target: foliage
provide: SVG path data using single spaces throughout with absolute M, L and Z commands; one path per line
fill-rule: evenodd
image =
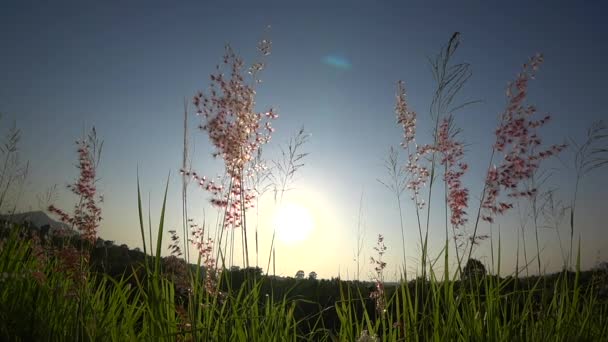
M 462 280 L 478 280 L 483 278 L 486 274 L 486 269 L 484 265 L 479 260 L 471 258 L 467 262 L 462 272 L 461 276 Z

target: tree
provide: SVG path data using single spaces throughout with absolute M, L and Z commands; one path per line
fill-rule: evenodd
M 299 280 L 304 279 L 305 275 L 304 271 L 302 270 L 298 270 L 295 276 L 295 278 Z
M 313 271 L 309 273 L 308 279 L 311 280 L 317 280 L 317 273 L 314 271 Z
M 484 265 L 478 259 L 470 258 L 464 268 L 462 272 L 462 280 L 479 279 L 486 275 L 486 270 Z
M 600 262 L 596 267 L 596 270 L 600 272 L 604 272 L 604 273 L 608 274 L 608 261 L 602 261 L 604 262 Z

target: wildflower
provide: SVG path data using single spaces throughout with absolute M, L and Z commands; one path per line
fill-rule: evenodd
M 74 208 L 74 212 L 71 216 L 61 209 L 57 208 L 53 205 L 48 206 L 48 210 L 58 216 L 61 222 L 77 228 L 81 233 L 84 239 L 92 244 L 95 242 L 97 232 L 101 219 L 101 208 L 97 205 L 96 173 L 96 165 L 99 159 L 99 155 L 95 156 L 96 147 L 97 141 L 94 127 L 88 140 L 84 139 L 76 142 L 79 162 L 78 167 L 80 171 L 79 177 L 74 184 L 68 185 L 69 189 L 80 198 Z
M 494 151 L 503 155 L 503 160 L 498 166 L 494 165 L 488 169 L 482 205 L 485 212 L 481 219 L 493 223 L 493 216 L 504 213 L 513 207 L 513 203 L 506 201 L 498 201 L 499 194 L 504 190 L 509 198 L 530 197 L 536 194 L 536 189 L 523 189 L 519 186 L 525 180 L 531 178 L 539 167 L 541 161 L 557 154 L 564 149 L 566 145 L 553 145 L 543 150 L 538 151 L 541 145 L 541 140 L 536 130 L 550 120 L 549 114 L 539 120 L 530 119 L 537 111 L 534 106 L 523 107 L 527 94 L 528 81 L 535 78 L 535 73 L 544 59 L 540 53 L 531 58 L 529 63 L 523 65 L 523 71 L 519 73 L 516 80 L 508 85 L 506 93 L 508 100 L 507 109 L 501 114 L 501 121 L 495 132 L 496 140 L 494 147 Z
M 411 197 L 415 202 L 418 208 L 422 209 L 425 204 L 424 200 L 420 197 L 420 189 L 425 186 L 430 174 L 428 168 L 419 163 L 421 157 L 433 151 L 433 147 L 428 145 L 418 146 L 415 141 L 416 125 L 416 113 L 408 109 L 403 82 L 400 80 L 397 84 L 397 97 L 395 110 L 397 118 L 397 123 L 401 125 L 404 131 L 404 139 L 401 145 L 408 151 L 408 160 L 405 169 L 408 176 L 407 188 L 411 191 L 412 195 Z
M 53 255 L 60 261 L 54 266 L 53 272 L 57 273 L 61 273 L 74 282 L 73 287 L 75 287 L 86 279 L 86 274 L 83 266 L 87 264 L 89 259 L 86 255 L 82 255 L 74 246 L 65 246 L 53 251 Z
M 449 130 L 452 117 L 448 115 L 442 122 L 439 128 L 436 150 L 440 153 L 442 157 L 440 163 L 446 167 L 446 171 L 444 175 L 444 179 L 448 187 L 447 201 L 451 212 L 451 224 L 456 228 L 461 227 L 467 222 L 465 209 L 468 207 L 468 189 L 462 187 L 461 178 L 468 169 L 468 165 L 460 161 L 464 155 L 462 143 L 454 140 L 453 134 L 451 136 Z
M 80 173 L 75 183 L 67 186 L 73 193 L 79 197 L 79 201 L 75 204 L 73 214 L 69 215 L 63 210 L 51 205 L 47 209 L 58 216 L 61 222 L 70 225 L 80 231 L 83 240 L 88 242 L 89 246 L 93 246 L 97 237 L 97 232 L 101 218 L 101 208 L 97 205 L 96 168 L 99 160 L 102 144 L 98 146 L 95 128 L 93 128 L 87 139 L 83 139 L 76 142 L 79 162 L 78 166 Z M 83 283 L 86 279 L 85 265 L 88 265 L 90 255 L 78 250 L 74 247 L 68 245 L 52 252 L 60 261 L 57 265 L 55 271 L 66 273 L 68 278 L 74 281 L 74 286 Z
M 383 271 L 386 267 L 386 262 L 382 261 L 382 256 L 386 251 L 387 247 L 383 244 L 384 237 L 380 234 L 378 235 L 377 246 L 373 248 L 378 254 L 378 258 L 376 259 L 372 257 L 370 258 L 372 263 L 376 265 L 374 269 L 376 273 L 375 282 L 375 288 L 370 294 L 370 298 L 375 301 L 377 312 L 383 315 L 386 310 L 386 305 L 384 295 Z
M 204 227 L 197 226 L 199 225 L 192 223 L 190 225 L 192 237 L 189 240 L 195 247 L 199 253 L 199 255 L 202 259 L 205 270 L 205 288 L 208 293 L 212 295 L 217 295 L 217 280 L 219 275 L 219 271 L 216 266 L 216 260 L 212 257 L 213 247 L 213 240 L 210 238 L 204 238 Z
M 397 123 L 402 125 L 404 133 L 404 140 L 402 144 L 403 147 L 407 147 L 407 145 L 415 139 L 416 117 L 416 113 L 413 111 L 409 111 L 405 97 L 405 91 L 403 81 L 398 81 L 397 86 L 397 99 L 396 104 L 395 111 L 397 115 Z
M 261 114 L 254 112 L 255 100 L 255 92 L 253 86 L 246 84 L 241 73 L 244 64 L 241 58 L 237 57 L 231 47 L 227 45 L 222 64 L 231 71 L 229 77 L 221 73 L 218 65 L 218 73 L 210 75 L 211 83 L 210 94 L 198 93 L 194 96 L 193 102 L 197 109 L 197 115 L 201 116 L 204 122 L 198 127 L 207 133 L 211 142 L 217 150 L 212 154 L 223 159 L 230 184 L 227 191 L 193 172 L 181 169 L 182 174 L 192 175 L 199 185 L 212 194 L 211 204 L 226 210 L 224 217 L 224 226 L 237 228 L 242 226 L 244 211 L 252 207 L 255 196 L 252 190 L 244 186 L 244 180 L 246 167 L 253 159 L 260 146 L 268 142 L 274 129 L 270 122 L 278 117 L 273 108 Z M 264 55 L 269 55 L 272 42 L 263 39 L 258 45 L 259 51 Z M 256 63 L 249 69 L 249 73 L 253 76 L 254 84 L 258 82 L 256 74 L 264 68 L 264 63 Z

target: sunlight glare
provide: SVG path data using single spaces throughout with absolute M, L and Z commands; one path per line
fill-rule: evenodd
M 307 238 L 314 228 L 314 220 L 308 209 L 300 205 L 292 203 L 288 203 L 283 205 L 276 211 L 273 222 L 275 228 L 277 233 L 277 239 L 285 243 L 292 244 L 306 240 Z

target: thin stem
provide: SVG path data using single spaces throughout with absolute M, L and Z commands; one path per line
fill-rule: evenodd
M 241 208 L 240 208 L 242 215 L 242 222 L 244 245 L 245 263 L 245 267 L 249 269 L 249 258 L 248 247 L 246 222 L 245 203 L 245 198 L 244 193 L 245 189 L 245 185 L 243 181 L 243 171 L 241 170 L 240 174 L 241 180 L 240 203 Z
M 184 174 L 182 177 L 182 219 L 183 225 L 182 229 L 184 247 L 185 252 L 186 256 L 186 260 L 189 265 L 190 261 L 190 256 L 188 238 L 188 219 L 187 196 L 188 177 Z M 183 146 L 183 152 L 182 169 L 185 173 L 187 171 L 188 151 L 188 107 L 188 103 L 185 97 L 184 100 L 184 123 Z
M 404 265 L 404 269 L 407 262 L 406 259 L 406 246 L 405 237 L 404 226 L 402 210 L 401 200 L 401 196 L 399 195 L 397 196 L 398 208 L 399 212 L 400 224 L 402 239 L 403 259 Z
M 576 204 L 579 185 L 579 183 L 581 178 L 581 174 L 582 173 L 578 172 L 575 183 L 575 185 L 572 203 L 570 209 L 570 240 L 569 263 L 569 267 L 572 267 L 573 263 L 572 261 L 573 251 L 573 238 L 574 232 L 575 214 L 575 210 Z
M 475 240 L 478 229 L 481 216 L 481 212 L 483 205 L 484 200 L 485 202 L 485 197 L 488 184 L 487 179 L 484 183 L 484 187 L 482 188 L 480 200 L 475 222 L 473 234 L 471 238 L 472 243 L 471 243 L 467 259 L 470 259 L 472 255 Z M 489 173 L 492 167 L 493 160 L 497 149 L 493 147 L 491 152 L 489 164 L 486 172 L 486 176 Z
M 535 194 L 532 199 L 532 203 L 533 217 L 535 229 L 536 246 L 537 250 L 537 261 L 539 276 L 541 275 L 541 254 L 539 244 L 538 228 L 537 201 L 537 195 Z M 532 177 L 532 181 L 533 183 L 533 179 Z

